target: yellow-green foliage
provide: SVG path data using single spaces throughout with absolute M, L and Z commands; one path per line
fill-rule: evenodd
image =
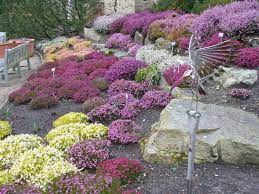
M 48 146 L 40 146 L 40 147 L 24 152 L 19 158 L 10 169 L 11 174 L 17 179 L 22 179 L 28 182 L 30 185 L 38 187 L 42 189 L 46 189 L 46 186 L 51 183 L 57 178 L 64 174 L 77 172 L 79 170 L 74 165 L 70 163 L 65 160 L 62 153 L 56 149 Z
M 153 43 L 156 39 L 161 38 L 166 38 L 166 34 L 160 25 L 159 21 L 156 21 L 152 23 L 149 28 L 148 35 L 149 40 L 153 41 Z
M 0 187 L 6 184 L 12 184 L 10 183 L 14 182 L 14 177 L 10 174 L 9 170 L 3 170 L 5 171 L 0 171 Z
M 24 134 L 22 135 L 15 135 L 9 136 L 3 140 L 0 141 L 0 167 L 3 166 L 11 166 L 20 156 L 22 154 L 26 151 L 35 148 L 39 147 L 43 142 L 43 139 L 35 135 L 30 135 Z
M 161 75 L 161 73 L 158 67 L 156 66 L 148 66 L 148 67 L 140 69 L 138 71 L 135 77 L 135 81 L 140 82 L 148 81 L 151 84 L 155 85 L 159 84 L 160 79 Z
M 78 142 L 82 140 L 95 139 L 104 139 L 107 135 L 108 131 L 108 127 L 105 126 L 101 124 L 89 124 L 89 125 L 81 123 L 73 123 L 65 125 L 64 125 L 57 127 L 53 129 L 47 134 L 46 139 L 51 147 L 54 147 L 62 151 L 66 151 L 68 149 L 73 145 Z
M 10 133 L 11 135 L 12 129 L 10 123 L 7 121 L 0 121 L 0 140 L 9 135 Z
M 86 114 L 82 113 L 71 112 L 69 113 L 68 113 L 60 117 L 56 120 L 53 123 L 53 127 L 57 127 L 68 124 L 75 123 L 83 123 L 87 124 L 88 122 L 88 118 Z

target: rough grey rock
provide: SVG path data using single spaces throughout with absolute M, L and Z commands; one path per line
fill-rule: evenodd
M 236 68 L 227 68 L 223 67 L 224 72 L 219 76 L 218 77 L 214 77 L 214 81 L 215 81 L 219 83 L 225 88 L 227 88 L 234 85 L 242 83 L 248 85 L 253 85 L 257 80 L 258 79 L 257 70 L 253 70 Z
M 100 35 L 92 28 L 84 28 L 84 34 L 86 39 L 89 39 L 93 41 L 98 42 L 101 40 L 101 35 Z
M 174 99 L 189 99 L 196 98 L 193 95 L 193 94 L 190 88 L 184 88 L 176 87 L 171 91 L 171 95 L 172 95 Z
M 219 160 L 229 163 L 238 164 L 252 164 L 259 165 L 259 119 L 253 114 L 237 109 L 229 107 L 224 107 L 216 105 L 199 103 L 198 106 L 201 117 L 197 135 L 196 151 L 195 162 L 199 163 L 204 162 L 213 162 Z M 147 162 L 173 163 L 178 160 L 183 160 L 187 159 L 188 154 L 189 134 L 187 126 L 187 116 L 186 111 L 190 108 L 191 100 L 183 99 L 173 99 L 169 105 L 163 110 L 160 117 L 160 121 L 152 126 L 152 131 L 150 136 L 142 140 L 141 145 L 143 157 Z
M 139 32 L 137 31 L 134 36 L 134 42 L 139 45 L 143 45 L 144 39 L 143 35 Z

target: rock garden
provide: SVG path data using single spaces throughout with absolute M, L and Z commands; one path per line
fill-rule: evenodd
M 258 82 L 259 54 L 258 23 L 256 19 L 257 0 L 245 0 L 205 8 L 202 12 L 188 11 L 183 8 L 163 4 L 164 1 L 158 1 L 152 9 L 130 14 L 119 13 L 97 16 L 84 30 L 86 36 L 59 36 L 52 39 L 37 41 L 36 49 L 43 57 L 43 63 L 26 81 L 20 88 L 10 93 L 8 101 L 0 110 L 0 194 L 71 194 L 110 194 L 187 193 L 187 164 L 190 140 L 188 128 L 188 120 L 186 111 L 195 104 L 201 116 L 197 132 L 193 187 L 193 193 L 245 193 L 254 194 L 259 193 L 259 87 Z M 194 71 L 188 51 L 191 34 L 197 37 L 201 48 L 208 48 L 230 39 L 238 48 L 235 58 L 202 84 L 206 89 L 206 95 L 193 96 L 194 79 L 191 75 Z

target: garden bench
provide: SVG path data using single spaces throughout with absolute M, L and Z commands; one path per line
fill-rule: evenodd
M 17 66 L 17 72 L 19 77 L 21 77 L 21 71 L 20 62 L 24 60 L 27 60 L 28 66 L 29 71 L 31 68 L 29 57 L 29 42 L 26 42 L 14 48 L 5 50 L 4 58 L 2 59 L 0 59 L 0 74 L 1 78 L 4 78 L 4 80 L 8 80 L 8 71 L 12 68 L 14 71 Z

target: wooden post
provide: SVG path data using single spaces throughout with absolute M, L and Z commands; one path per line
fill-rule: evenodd
M 193 183 L 192 181 L 194 166 L 195 151 L 196 135 L 197 130 L 199 125 L 200 117 L 201 116 L 200 113 L 194 110 L 189 110 L 188 112 L 187 110 L 188 118 L 188 124 L 190 135 L 189 151 L 188 164 L 187 181 L 187 194 L 192 194 L 192 187 Z M 194 126 L 192 121 L 194 118 L 195 124 L 194 122 Z

